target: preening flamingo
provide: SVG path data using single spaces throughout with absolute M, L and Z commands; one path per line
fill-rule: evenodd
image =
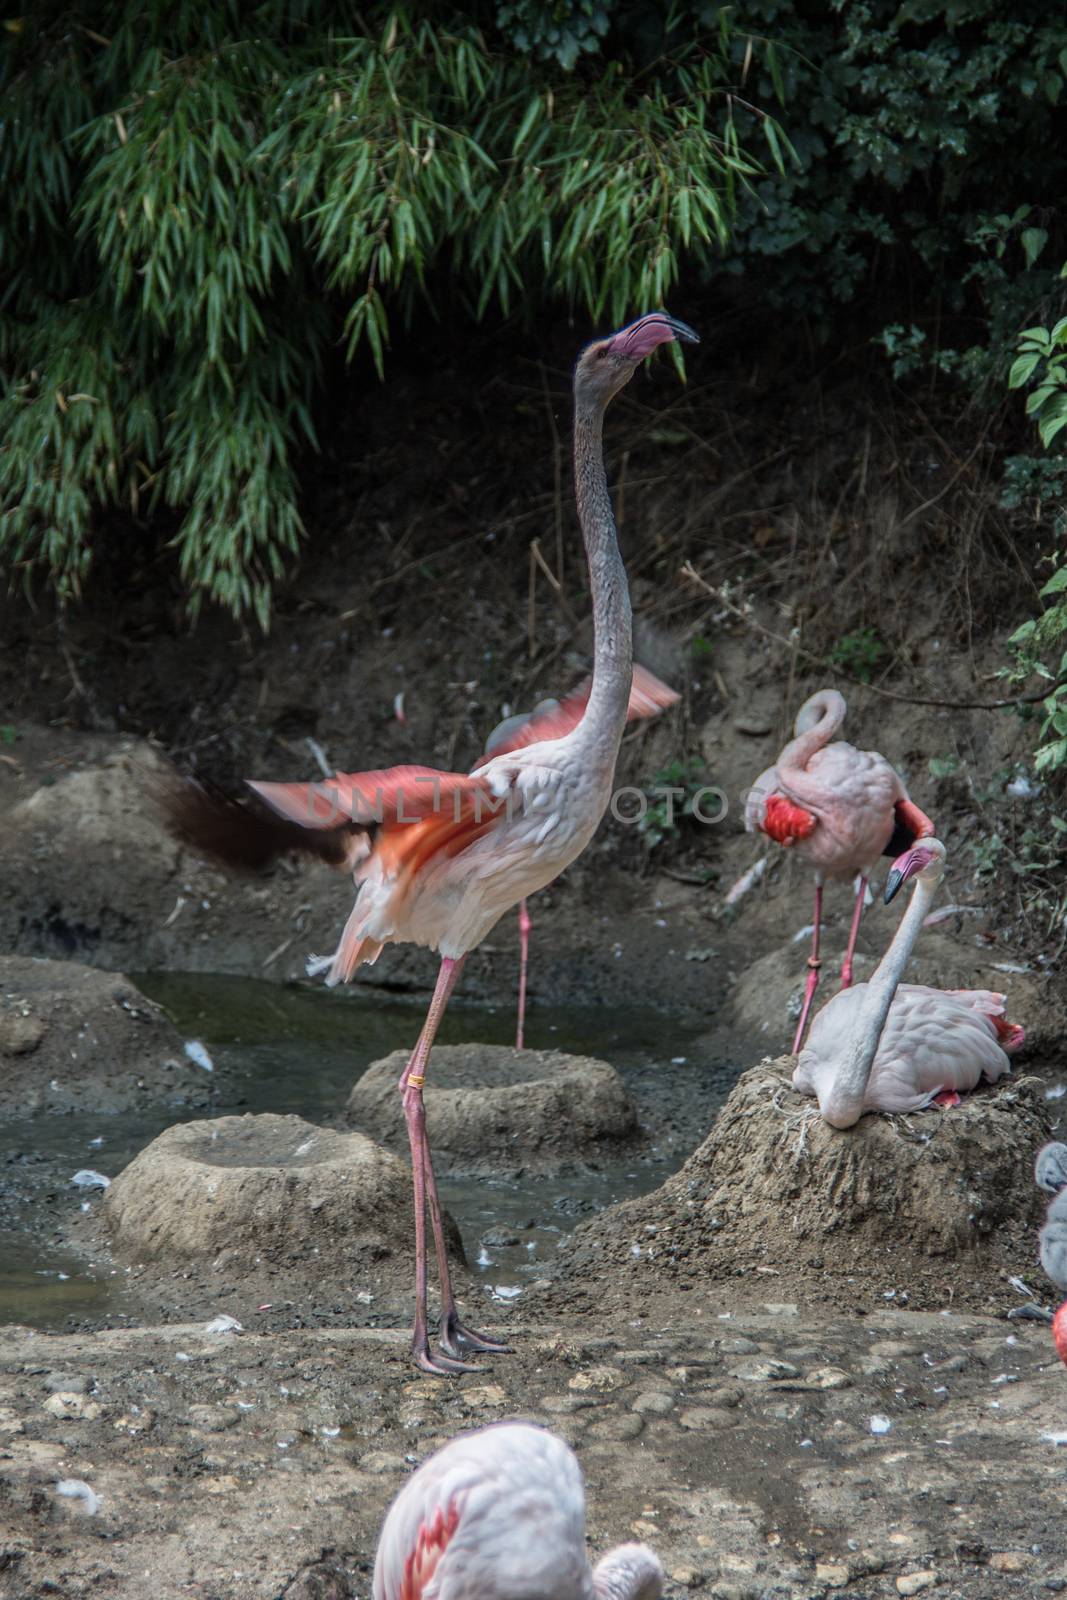
M 574 372 L 574 455 L 577 507 L 588 561 L 594 635 L 592 686 L 579 721 L 563 738 L 545 739 L 530 730 L 517 747 L 483 761 L 470 775 L 411 766 L 344 775 L 317 783 L 252 783 L 251 788 L 278 815 L 263 819 L 188 784 L 170 799 L 170 826 L 180 839 L 233 864 L 254 867 L 290 849 L 303 849 L 352 872 L 360 889 L 335 953 L 309 962 L 309 972 L 326 972 L 329 985 L 349 981 L 361 963 L 375 961 L 386 943 L 410 942 L 439 951 L 441 963 L 426 1021 L 400 1082 L 413 1166 L 416 1270 L 413 1356 L 421 1370 L 440 1375 L 469 1370 L 460 1346 L 495 1353 L 509 1348 L 464 1326 L 457 1313 L 425 1123 L 423 1085 L 435 1033 L 468 953 L 483 940 L 506 911 L 556 878 L 587 846 L 607 807 L 633 681 L 631 608 L 604 468 L 602 432 L 605 410 L 649 354 L 669 341 L 700 342 L 688 325 L 658 311 L 583 349 Z M 428 1341 L 426 1221 L 428 1205 L 441 1289 L 440 1354 L 431 1354 Z
M 1053 1197 L 1048 1209 L 1045 1223 L 1039 1233 L 1039 1252 L 1041 1265 L 1047 1276 L 1063 1293 L 1067 1295 L 1067 1145 L 1055 1142 L 1046 1145 L 1039 1151 L 1035 1165 L 1035 1178 L 1038 1186 Z M 1067 1300 L 1064 1300 L 1052 1318 L 1052 1331 L 1058 1354 L 1067 1365 Z
M 581 1470 L 571 1449 L 552 1434 L 526 1423 L 500 1423 L 457 1437 L 425 1461 L 405 1485 L 388 1512 L 379 1541 L 373 1577 L 373 1600 L 580 1600 L 659 1600 L 665 1573 L 656 1555 L 645 1544 L 626 1544 L 611 1550 L 590 1570 L 585 1545 L 585 1501 Z
M 885 897 L 888 903 L 907 879 L 917 878 L 909 905 L 886 952 L 869 980 L 836 993 L 817 1014 L 791 1079 L 796 1090 L 817 1097 L 823 1118 L 838 1129 L 852 1127 L 866 1111 L 901 1113 L 924 1108 L 940 1095 L 958 1098 L 959 1091 L 973 1089 L 983 1077 L 992 1082 L 1011 1069 L 1008 1055 L 1023 1047 L 1025 1029 L 1005 1021 L 1005 996 L 986 991 L 942 990 L 899 982 L 943 875 L 946 851 L 940 840 L 925 837 L 895 861 L 888 876 Z
M 795 1054 L 800 1049 L 819 978 L 823 883 L 828 879 L 860 877 L 841 977 L 842 989 L 851 986 L 854 950 L 865 901 L 868 880 L 880 856 L 896 856 L 917 840 L 933 834 L 933 824 L 911 800 L 897 771 L 878 752 L 862 751 L 835 737 L 844 720 L 847 705 L 840 693 L 827 689 L 810 696 L 796 716 L 793 738 L 783 749 L 774 765 L 761 773 L 746 796 L 746 831 L 759 831 L 794 851 L 815 869 L 815 900 L 813 938 L 805 996 L 792 1048 Z
M 561 738 L 576 726 L 584 714 L 591 686 L 585 685 L 562 702 L 552 699 L 542 700 L 532 712 L 510 715 L 494 728 L 486 740 L 482 759 L 503 754 L 540 740 Z M 651 718 L 680 700 L 679 694 L 661 683 L 649 670 L 636 663 L 627 711 L 627 722 Z M 524 897 L 517 906 L 520 944 L 520 965 L 517 1010 L 516 1049 L 523 1049 L 528 965 L 529 937 L 532 925 L 528 912 L 527 901 Z

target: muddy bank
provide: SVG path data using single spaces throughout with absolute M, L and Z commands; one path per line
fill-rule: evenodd
M 746 1316 L 692 1303 L 669 1327 L 635 1326 L 593 1335 L 585 1323 L 513 1329 L 518 1349 L 485 1372 L 441 1382 L 414 1376 L 400 1330 L 211 1335 L 201 1325 L 56 1338 L 12 1328 L 0 1335 L 1 1596 L 9 1600 L 40 1594 L 117 1600 L 188 1593 L 225 1600 L 365 1596 L 381 1515 L 415 1462 L 459 1430 L 515 1414 L 545 1422 L 576 1446 L 587 1478 L 592 1549 L 628 1538 L 646 1538 L 665 1560 L 672 1597 L 696 1589 L 714 1600 L 814 1600 L 840 1592 L 873 1600 L 923 1591 L 983 1600 L 1061 1592 L 1067 1585 L 1062 1526 L 1063 1373 L 1044 1328 L 1012 1328 L 982 1318 L 891 1313 L 810 1321 L 788 1305 Z M 100 1503 L 60 1497 L 58 1480 L 83 1481 Z

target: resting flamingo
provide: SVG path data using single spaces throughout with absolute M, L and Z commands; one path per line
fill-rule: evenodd
M 801 1050 L 792 1080 L 796 1090 L 816 1097 L 824 1120 L 838 1128 L 852 1127 L 867 1111 L 901 1113 L 921 1109 L 943 1095 L 947 1103 L 958 1103 L 959 1091 L 973 1089 L 983 1077 L 992 1082 L 1011 1069 L 1008 1055 L 1023 1047 L 1025 1029 L 1005 1021 L 1005 996 L 987 991 L 944 990 L 899 982 L 944 873 L 946 851 L 939 839 L 924 838 L 896 860 L 888 876 L 885 897 L 888 903 L 907 880 L 917 877 L 910 904 L 888 949 L 869 980 L 839 992 L 815 1015 L 807 1045 Z
M 561 738 L 576 726 L 583 716 L 590 692 L 589 686 L 585 685 L 562 702 L 552 699 L 542 700 L 532 712 L 510 715 L 494 728 L 486 740 L 482 759 L 503 754 L 540 740 Z M 647 669 L 636 663 L 627 711 L 627 722 L 651 718 L 678 702 L 680 695 L 662 683 Z M 527 903 L 523 897 L 518 906 L 520 960 L 516 1036 L 516 1049 L 524 1049 L 524 1038 L 529 942 L 531 926 Z
M 860 876 L 841 978 L 842 989 L 851 985 L 854 952 L 869 879 L 880 855 L 897 856 L 912 842 L 933 834 L 933 823 L 910 801 L 903 780 L 878 752 L 862 751 L 835 737 L 844 720 L 847 705 L 839 692 L 826 688 L 809 697 L 796 716 L 793 738 L 783 749 L 774 765 L 761 773 L 746 796 L 746 831 L 763 833 L 796 853 L 815 869 L 815 899 L 813 935 L 804 1000 L 792 1048 L 799 1052 L 819 978 L 823 887 L 825 880 Z
M 309 962 L 309 972 L 326 972 L 329 985 L 349 981 L 362 963 L 373 963 L 387 943 L 408 942 L 438 950 L 442 961 L 425 1023 L 399 1082 L 413 1165 L 416 1263 L 413 1357 L 419 1369 L 438 1376 L 471 1369 L 460 1348 L 502 1353 L 508 1346 L 471 1330 L 460 1321 L 451 1284 L 442 1217 L 426 1132 L 423 1087 L 434 1036 L 468 954 L 482 941 L 509 908 L 555 879 L 587 846 L 607 807 L 633 680 L 631 607 L 605 475 L 602 428 L 605 410 L 650 353 L 669 341 L 700 342 L 688 325 L 658 311 L 583 349 L 574 372 L 574 455 L 577 507 L 588 561 L 594 637 L 592 683 L 584 713 L 566 737 L 532 742 L 486 760 L 470 775 L 411 766 L 344 775 L 319 783 L 252 783 L 252 790 L 278 815 L 262 818 L 187 784 L 170 800 L 170 825 L 180 839 L 234 864 L 254 867 L 292 848 L 308 851 L 353 874 L 360 889 L 335 953 Z M 442 1295 L 438 1354 L 431 1354 L 428 1340 L 426 1218 L 428 1206 Z
M 373 1575 L 373 1600 L 549 1600 L 658 1600 L 665 1580 L 662 1565 L 649 1547 L 631 1542 L 612 1549 L 590 1570 L 585 1544 L 585 1499 L 581 1471 L 572 1449 L 551 1433 L 526 1423 L 499 1423 L 454 1438 L 419 1466 L 390 1507 L 380 1537 Z
M 1039 1255 L 1043 1270 L 1060 1291 L 1067 1295 L 1067 1146 L 1059 1141 L 1044 1146 L 1039 1152 L 1035 1164 L 1035 1178 L 1039 1187 L 1052 1196 L 1045 1222 L 1039 1233 Z M 1067 1365 L 1067 1298 L 1051 1318 L 1053 1336 L 1057 1351 L 1062 1361 Z

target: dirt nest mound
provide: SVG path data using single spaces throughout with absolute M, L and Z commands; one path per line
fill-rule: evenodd
M 181 1038 L 161 1010 L 121 974 L 100 972 L 76 963 L 0 955 L 0 1115 L 24 1115 L 34 1112 L 118 1112 L 160 1098 L 176 1105 L 203 1105 L 211 1092 L 206 1074 L 185 1056 Z
M 401 1161 L 359 1133 L 343 1133 L 315 1126 L 294 1115 L 252 1114 L 181 1124 L 165 1130 L 112 1182 L 102 1210 L 116 1256 L 124 1261 L 211 1265 L 234 1279 L 259 1270 L 264 1263 L 274 1267 L 297 1266 L 318 1276 L 409 1250 L 414 1236 L 410 1174 Z M 463 1250 L 453 1221 L 445 1218 L 451 1244 L 461 1259 Z
M 939 1304 L 949 1304 L 948 1284 L 980 1303 L 992 1284 L 1032 1263 L 1041 1207 L 1032 1179 L 1033 1158 L 1050 1125 L 1039 1085 L 1018 1076 L 965 1097 L 958 1107 L 899 1116 L 866 1115 L 851 1131 L 836 1131 L 822 1121 L 812 1100 L 794 1093 L 790 1083 L 792 1057 L 765 1062 L 741 1076 L 705 1142 L 658 1191 L 614 1208 L 577 1230 L 570 1248 L 571 1271 L 587 1272 L 595 1259 L 606 1265 L 647 1263 L 659 1276 L 698 1274 L 704 1279 L 762 1272 L 788 1279 L 789 1295 L 802 1291 L 806 1271 L 846 1276 L 861 1301 L 874 1285 L 905 1284 L 914 1305 L 925 1291 Z M 948 1276 L 932 1262 L 965 1257 L 967 1273 Z
M 483 1044 L 438 1047 L 433 1052 L 424 1092 L 428 1129 L 436 1165 L 443 1171 L 491 1175 L 564 1172 L 611 1156 L 640 1137 L 635 1108 L 615 1069 L 601 1060 L 553 1051 L 524 1050 Z M 344 1112 L 345 1122 L 368 1133 L 392 1150 L 407 1150 L 407 1133 L 397 1086 L 409 1053 L 398 1051 L 372 1064 L 353 1089 Z

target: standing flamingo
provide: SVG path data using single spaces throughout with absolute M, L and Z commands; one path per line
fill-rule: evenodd
M 253 783 L 249 786 L 278 816 L 264 819 L 187 784 L 168 803 L 170 826 L 180 839 L 236 865 L 256 866 L 290 849 L 303 849 L 352 872 L 360 889 L 334 955 L 309 961 L 309 973 L 326 972 L 328 985 L 349 981 L 362 963 L 375 961 L 386 943 L 410 942 L 437 950 L 442 958 L 427 1018 L 399 1084 L 413 1163 L 416 1277 L 412 1351 L 417 1367 L 438 1376 L 471 1369 L 460 1348 L 502 1353 L 509 1347 L 466 1328 L 458 1316 L 448 1265 L 442 1217 L 426 1132 L 423 1085 L 434 1037 L 466 958 L 508 909 L 550 882 L 587 846 L 608 805 L 633 680 L 631 608 L 605 474 L 602 433 L 605 410 L 649 354 L 666 341 L 700 342 L 692 328 L 658 311 L 583 349 L 574 372 L 574 457 L 577 506 L 588 563 L 594 634 L 594 666 L 587 704 L 577 725 L 562 738 L 529 742 L 485 761 L 469 775 L 412 766 L 341 775 L 319 783 Z M 438 1355 L 431 1354 L 428 1341 L 426 1221 L 428 1205 L 442 1293 Z
M 552 699 L 543 700 L 530 712 L 509 716 L 494 728 L 486 740 L 482 758 L 501 755 L 535 742 L 563 737 L 575 728 L 584 714 L 591 686 L 585 685 L 562 702 Z M 679 701 L 679 694 L 662 683 L 649 671 L 639 664 L 635 664 L 627 712 L 627 722 L 651 718 Z M 532 924 L 528 913 L 527 900 L 523 897 L 518 906 L 520 961 L 517 1010 L 516 1049 L 524 1048 L 524 1037 L 529 941 Z
M 901 778 L 880 753 L 859 750 L 835 737 L 844 720 L 847 705 L 839 692 L 825 689 L 809 697 L 796 716 L 793 740 L 784 747 L 775 764 L 757 778 L 746 798 L 746 830 L 762 832 L 809 862 L 816 872 L 813 938 L 805 996 L 792 1048 L 799 1052 L 819 978 L 823 883 L 829 878 L 860 876 L 841 978 L 842 989 L 851 985 L 853 956 L 870 876 L 880 855 L 896 856 L 912 843 L 933 833 L 933 823 L 911 802 Z
M 410 1478 L 389 1509 L 380 1536 L 373 1577 L 373 1600 L 558 1600 L 659 1600 L 665 1573 L 656 1555 L 644 1544 L 629 1543 L 611 1550 L 590 1570 L 585 1545 L 585 1500 L 581 1471 L 571 1448 L 550 1433 L 526 1423 L 500 1423 L 458 1436 L 426 1460 Z
M 1067 1295 L 1067 1145 L 1056 1142 L 1045 1145 L 1038 1154 L 1035 1166 L 1035 1178 L 1039 1187 L 1053 1196 L 1044 1224 L 1039 1233 L 1039 1252 L 1041 1265 L 1049 1279 Z M 1061 1359 L 1067 1365 L 1067 1301 L 1065 1299 L 1051 1319 L 1054 1342 Z
M 889 872 L 885 894 L 887 903 L 910 877 L 918 876 L 910 903 L 885 954 L 868 981 L 838 992 L 815 1016 L 807 1045 L 802 1049 L 791 1081 L 799 1092 L 816 1096 L 822 1117 L 836 1128 L 850 1128 L 868 1111 L 900 1113 L 918 1110 L 944 1095 L 946 1103 L 958 1103 L 959 1091 L 973 1089 L 983 1077 L 992 1082 L 1011 1069 L 1008 1055 L 1023 1047 L 1026 1030 L 1005 1020 L 1005 996 L 986 991 L 944 990 L 899 983 L 945 869 L 945 846 L 927 836 L 896 860 Z

